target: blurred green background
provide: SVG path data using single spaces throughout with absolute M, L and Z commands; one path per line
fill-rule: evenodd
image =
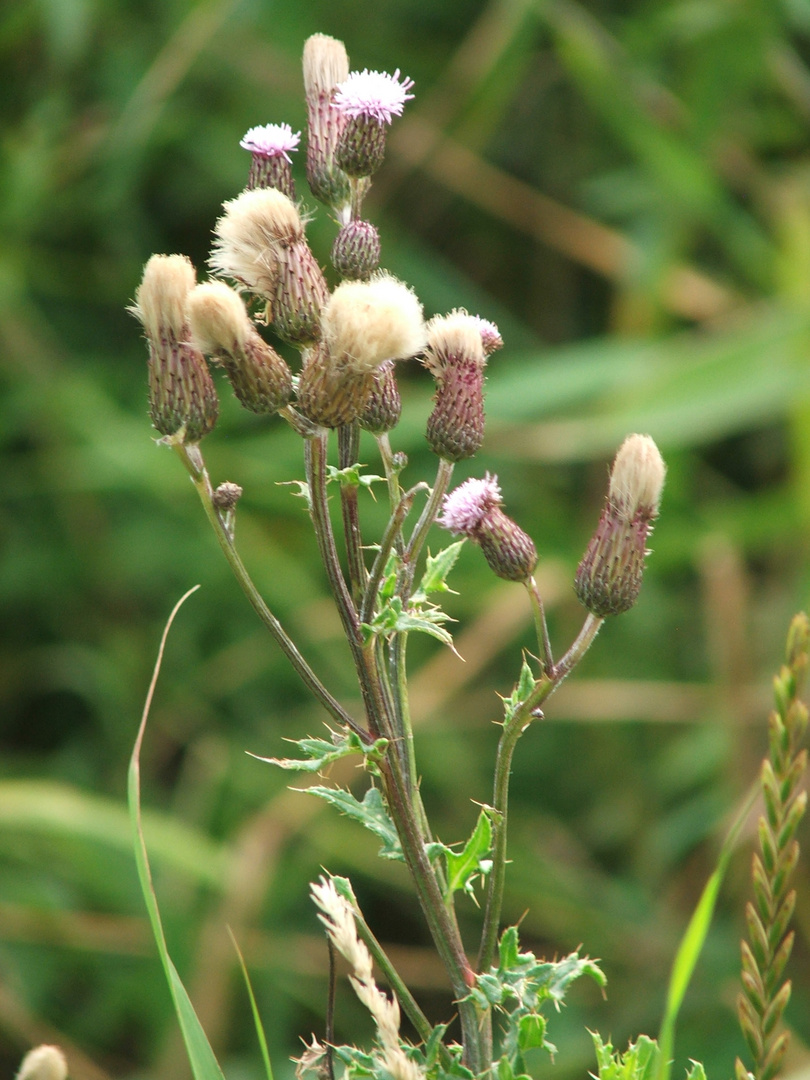
M 345 39 L 354 68 L 400 69 L 417 83 L 366 206 L 382 233 L 384 265 L 416 287 L 428 315 L 461 305 L 499 323 L 507 347 L 490 362 L 487 443 L 455 476 L 497 472 L 510 513 L 536 538 L 556 651 L 566 648 L 582 617 L 569 583 L 601 509 L 608 461 L 628 431 L 650 432 L 669 461 L 668 486 L 640 603 L 610 624 L 517 752 L 507 913 L 533 948 L 549 955 L 582 946 L 606 967 L 609 997 L 579 986 L 551 1026 L 560 1080 L 595 1067 L 586 1025 L 619 1044 L 658 1027 L 670 960 L 724 833 L 763 756 L 769 689 L 791 613 L 808 602 L 810 496 L 810 4 L 805 0 L 345 0 L 210 0 L 15 0 L 0 13 L 0 454 L 0 635 L 0 1073 L 10 1076 L 29 1043 L 57 1040 L 68 1049 L 74 1080 L 188 1075 L 138 891 L 124 805 L 126 767 L 161 628 L 178 595 L 201 582 L 173 629 L 147 737 L 143 771 L 149 842 L 170 945 L 230 1080 L 258 1078 L 259 1058 L 225 925 L 232 926 L 251 968 L 281 1080 L 302 1035 L 322 1034 L 326 954 L 306 889 L 322 865 L 352 877 L 366 913 L 433 1016 L 447 1016 L 448 998 L 399 866 L 376 860 L 376 843 L 245 753 L 282 755 L 285 738 L 320 733 L 323 716 L 310 703 L 231 578 L 180 464 L 155 444 L 146 413 L 145 352 L 137 324 L 124 312 L 151 252 L 186 252 L 201 269 L 221 202 L 242 190 L 249 160 L 237 143 L 247 127 L 273 121 L 304 128 L 300 57 L 305 37 L 319 30 Z M 532 633 L 524 591 L 493 579 L 477 550 L 463 551 L 449 604 L 464 664 L 431 641 L 413 642 L 413 697 L 425 797 L 445 842 L 464 838 L 489 795 L 500 693 L 508 693 Z M 350 706 L 357 698 L 302 503 L 284 483 L 303 476 L 299 441 L 282 425 L 249 417 L 223 392 L 222 420 L 204 448 L 213 478 L 243 484 L 237 540 L 258 584 L 319 672 Z M 675 1076 L 691 1057 L 705 1060 L 710 1079 L 729 1076 L 742 1044 L 733 1014 L 753 823 L 725 883 L 719 914 L 681 1017 Z M 810 1069 L 810 863 L 799 864 L 790 1075 Z M 422 433 L 432 387 L 415 365 L 402 373 L 407 413 L 392 442 L 410 455 L 409 482 L 433 477 Z M 338 1007 L 338 1037 L 361 1041 L 368 1025 L 344 985 Z M 335 226 L 320 212 L 308 233 L 324 265 Z

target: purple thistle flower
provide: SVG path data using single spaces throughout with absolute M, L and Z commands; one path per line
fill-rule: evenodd
M 437 523 L 455 534 L 475 537 L 483 519 L 495 506 L 499 506 L 502 501 L 500 488 L 497 481 L 497 476 L 493 477 L 486 473 L 485 479 L 471 478 L 465 481 L 444 498 L 441 516 Z
M 371 117 L 382 123 L 390 124 L 394 116 L 401 115 L 406 101 L 414 97 L 408 92 L 414 86 L 413 80 L 405 78 L 400 82 L 400 70 L 396 69 L 393 75 L 365 69 L 361 72 L 351 72 L 348 77 L 336 87 L 333 104 L 347 118 Z
M 488 564 L 495 574 L 508 581 L 525 582 L 531 577 L 538 560 L 536 548 L 530 537 L 503 512 L 501 493 L 496 477 L 487 473 L 484 479 L 470 478 L 444 498 L 442 514 L 437 523 L 457 535 L 462 534 L 479 545 Z
M 250 128 L 240 142 L 241 147 L 256 155 L 264 157 L 282 157 L 288 162 L 292 162 L 288 152 L 296 150 L 300 141 L 300 132 L 293 133 L 290 124 L 269 124 Z

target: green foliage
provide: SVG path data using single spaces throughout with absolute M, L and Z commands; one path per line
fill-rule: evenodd
M 542 1014 L 543 1007 L 548 1003 L 559 1009 L 572 982 L 584 975 L 588 976 L 600 987 L 606 986 L 606 978 L 597 963 L 574 952 L 558 961 L 538 960 L 534 953 L 520 950 L 517 927 L 509 927 L 502 936 L 499 945 L 499 962 L 486 973 L 479 975 L 471 995 L 482 1009 L 492 1005 L 504 1018 L 502 1054 L 499 1060 L 499 1075 L 510 1079 L 526 1073 L 525 1054 L 538 1047 L 553 1055 L 557 1048 L 546 1038 L 546 1021 Z
M 287 770 L 318 773 L 330 765 L 348 756 L 359 754 L 364 755 L 368 763 L 372 763 L 381 756 L 387 746 L 387 739 L 378 739 L 371 743 L 364 742 L 352 731 L 348 729 L 342 732 L 330 731 L 330 739 L 316 738 L 306 738 L 298 740 L 290 740 L 307 756 L 300 758 L 257 758 Z

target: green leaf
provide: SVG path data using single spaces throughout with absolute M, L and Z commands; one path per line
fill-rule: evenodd
M 308 737 L 298 740 L 286 740 L 301 749 L 305 756 L 301 759 L 289 758 L 280 759 L 250 754 L 258 760 L 273 764 L 284 769 L 312 773 L 320 772 L 328 765 L 344 757 L 354 754 L 361 754 L 370 760 L 379 760 L 383 755 L 388 744 L 385 738 L 378 739 L 372 744 L 366 744 L 350 729 L 337 732 L 330 730 L 331 739 L 325 739 Z
M 452 592 L 446 584 L 446 578 L 458 559 L 461 550 L 466 541 L 462 539 L 450 545 L 435 556 L 428 555 L 426 561 L 426 567 L 417 589 L 414 594 L 414 600 L 420 600 L 435 592 L 444 593 Z
M 475 881 L 480 877 L 485 877 L 491 866 L 486 857 L 491 853 L 492 843 L 492 827 L 489 807 L 484 807 L 481 811 L 475 828 L 461 853 L 447 852 L 446 856 L 447 876 L 447 885 L 444 899 L 449 899 L 459 888 L 472 897 Z
M 396 633 L 424 632 L 452 647 L 452 637 L 440 624 L 451 620 L 449 616 L 438 608 L 431 605 L 413 606 L 404 611 L 401 597 L 393 596 L 374 617 L 371 623 L 363 623 L 361 627 L 366 644 L 372 635 L 388 637 Z
M 534 1048 L 542 1048 L 546 1046 L 545 1034 L 546 1030 L 546 1020 L 538 1013 L 529 1013 L 520 1017 L 518 1025 L 518 1046 L 521 1053 Z
M 610 1042 L 604 1043 L 598 1033 L 591 1032 L 595 1048 L 598 1066 L 598 1080 L 653 1080 L 659 1067 L 660 1053 L 657 1042 L 642 1034 L 635 1043 L 630 1043 L 623 1053 L 615 1051 Z
M 395 827 L 384 803 L 380 791 L 375 787 L 370 787 L 360 803 L 349 790 L 315 786 L 304 789 L 309 793 L 313 794 L 334 806 L 344 815 L 360 823 L 378 837 L 383 843 L 379 853 L 381 857 L 398 860 L 404 859 Z
M 362 474 L 363 465 L 357 463 L 340 470 L 334 466 L 328 465 L 328 481 L 337 480 L 341 488 L 354 487 L 365 487 L 370 491 L 373 484 L 379 482 L 386 482 L 386 478 L 378 475 L 368 474 Z

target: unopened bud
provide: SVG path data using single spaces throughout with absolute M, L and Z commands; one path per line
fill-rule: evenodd
M 437 387 L 434 407 L 427 424 L 427 439 L 434 452 L 445 460 L 454 462 L 473 456 L 483 443 L 485 419 L 483 397 L 486 358 L 481 329 L 482 320 L 463 311 L 454 311 L 448 315 L 435 317 L 427 324 L 428 346 L 422 361 L 435 377 Z
M 234 510 L 243 493 L 242 487 L 234 483 L 228 482 L 222 482 L 215 490 L 212 495 L 212 503 L 218 509 L 227 512 Z
M 306 41 L 303 56 L 303 69 L 308 119 L 307 160 L 307 178 L 314 196 L 339 213 L 349 205 L 351 198 L 350 179 L 335 162 L 335 150 L 345 119 L 333 103 L 334 89 L 349 75 L 349 64 L 345 47 L 342 42 L 322 34 L 315 34 Z
M 359 426 L 377 436 L 394 429 L 401 417 L 402 403 L 396 380 L 393 361 L 387 360 L 382 363 L 373 376 L 373 385 L 359 419 Z
M 240 142 L 241 147 L 251 152 L 252 156 L 251 164 L 247 185 L 248 190 L 259 188 L 276 188 L 293 200 L 296 198 L 289 154 L 297 148 L 300 140 L 300 133 L 293 133 L 289 124 L 270 124 L 249 129 Z
M 261 337 L 249 317 L 243 301 L 239 294 L 223 282 L 212 281 L 197 286 L 188 296 L 187 311 L 192 341 L 201 352 L 210 356 L 224 368 L 237 398 L 244 407 L 256 413 L 273 414 L 288 404 L 292 394 L 292 375 L 284 359 Z
M 649 436 L 634 434 L 626 439 L 617 453 L 611 473 L 607 500 L 596 531 L 579 566 L 575 581 L 575 592 L 587 610 L 601 617 L 623 613 L 631 608 L 639 595 L 647 552 L 646 544 L 659 508 L 666 468 L 657 447 Z
M 331 256 L 334 267 L 343 278 L 355 280 L 366 280 L 379 266 L 381 248 L 379 234 L 375 226 L 368 222 L 360 220 L 351 220 L 342 227 L 335 238 Z
M 352 72 L 335 90 L 334 105 L 346 119 L 337 143 L 335 157 L 337 163 L 350 177 L 361 178 L 371 176 L 380 166 L 384 158 L 387 127 L 395 116 L 401 115 L 405 102 L 414 96 L 408 92 L 413 86 L 413 81 L 406 78 L 399 82 L 400 72 L 396 71 L 393 76 L 386 73 L 365 70 L 361 72 Z
M 316 423 L 331 427 L 347 423 L 361 415 L 374 386 L 373 375 L 385 361 L 404 359 L 420 351 L 426 343 L 421 305 L 412 290 L 388 274 L 380 274 L 368 282 L 345 281 L 336 288 L 322 312 L 321 323 L 322 343 L 308 354 L 300 379 L 298 390 L 299 405 L 307 417 Z
M 538 559 L 536 548 L 531 538 L 503 512 L 501 494 L 497 479 L 487 474 L 484 479 L 469 479 L 445 497 L 439 524 L 454 533 L 471 539 L 481 547 L 487 562 L 496 575 L 507 580 L 522 582 L 527 580 L 535 569 Z
M 16 1080 L 66 1080 L 68 1073 L 68 1066 L 63 1052 L 58 1046 L 43 1044 L 29 1051 L 24 1058 L 17 1074 Z
M 164 436 L 176 438 L 186 443 L 196 443 L 215 426 L 218 414 L 218 402 L 212 378 L 202 355 L 188 340 L 189 334 L 185 311 L 187 297 L 195 285 L 196 273 L 189 259 L 181 255 L 153 255 L 145 266 L 142 281 L 136 292 L 135 304 L 129 309 L 143 324 L 149 346 L 149 383 L 150 415 L 156 429 Z

